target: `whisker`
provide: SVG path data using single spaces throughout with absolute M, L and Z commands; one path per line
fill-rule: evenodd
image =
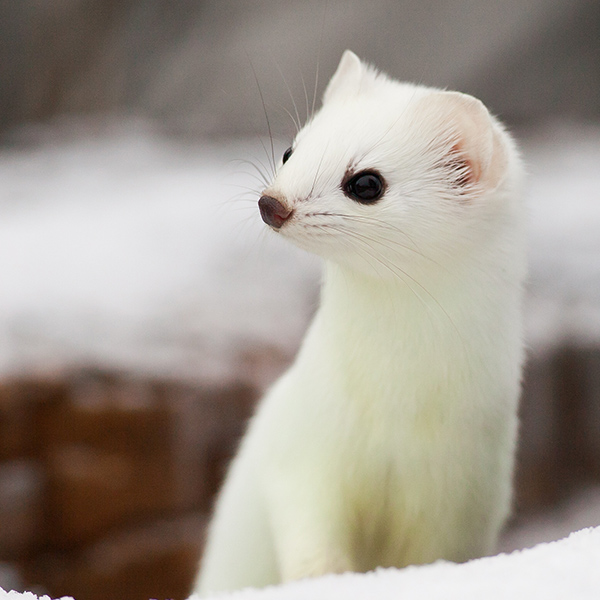
M 240 164 L 244 164 L 250 166 L 255 170 L 259 177 L 261 182 L 264 186 L 264 187 L 268 186 L 269 182 L 268 176 L 266 174 L 261 168 L 252 161 L 247 159 L 234 159 L 229 162 L 236 162 Z M 267 169 L 260 159 L 257 159 L 260 164 L 265 171 Z M 248 172 L 244 174 L 249 174 Z
M 399 233 L 407 237 L 413 246 L 413 248 L 401 244 L 395 240 L 388 240 L 393 241 L 404 248 L 411 250 L 426 258 L 428 258 L 422 254 L 410 236 L 400 228 L 375 217 L 371 217 L 360 215 L 354 215 L 343 213 L 334 213 L 328 212 L 324 214 L 358 222 L 373 224 L 379 227 Z
M 266 188 L 268 184 L 264 179 L 253 173 L 249 172 L 239 172 L 238 175 L 243 175 L 249 178 L 254 182 L 262 189 Z M 259 191 L 255 188 L 251 188 L 255 191 Z M 251 187 L 245 186 L 249 189 Z M 239 188 L 239 184 L 234 184 L 238 185 Z
M 254 188 L 237 184 L 228 184 L 232 187 L 244 190 L 244 191 L 239 193 L 234 196 L 234 198 L 239 197 L 240 197 L 245 194 L 252 194 L 253 197 L 259 196 L 259 192 Z
M 312 102 L 311 111 L 310 113 L 311 117 L 314 115 L 317 93 L 319 78 L 320 57 L 317 57 L 317 63 L 314 89 Z
M 413 294 L 429 312 L 433 309 L 429 306 L 404 277 L 406 275 L 409 279 L 413 279 L 401 269 L 395 270 L 390 265 L 383 261 L 381 257 L 377 254 L 375 249 L 359 235 L 344 228 L 341 228 L 334 225 L 326 224 L 312 224 L 309 226 L 324 229 L 330 229 L 339 232 L 343 236 L 348 235 L 358 241 L 365 252 L 369 256 L 393 275 L 403 281 L 408 288 Z M 345 241 L 354 251 L 356 246 L 351 246 L 343 237 L 336 241 Z M 371 253 L 369 249 L 373 251 Z
M 249 57 L 248 57 L 250 64 L 258 90 L 260 97 L 267 125 L 270 143 L 271 156 L 271 162 L 272 174 L 274 175 L 276 168 L 273 137 L 265 101 L 255 69 L 253 64 Z M 265 151 L 267 155 L 268 159 L 269 155 L 265 147 Z
M 280 108 L 286 112 L 293 124 L 294 125 L 295 133 L 294 135 L 297 134 L 300 128 L 299 124 L 296 122 L 295 118 L 292 114 L 283 104 L 279 103 Z
M 334 225 L 322 225 L 322 226 L 331 228 L 344 235 L 349 235 L 359 241 L 360 241 L 374 252 L 377 252 L 375 248 L 370 244 L 373 240 L 365 235 L 346 228 L 341 228 Z M 378 255 L 377 258 L 392 274 L 399 276 L 403 275 L 411 279 L 415 283 L 419 284 L 415 279 L 399 267 L 392 268 L 387 261 L 384 264 L 382 255 Z M 374 255 L 373 258 L 376 258 Z
M 295 119 L 288 110 L 284 108 L 294 123 L 297 133 L 301 127 L 301 120 L 297 105 L 296 103 L 290 87 L 284 74 L 278 62 L 275 60 L 276 67 L 283 81 L 286 88 L 294 109 L 296 117 Z
M 254 173 L 241 171 L 236 173 L 237 176 L 242 175 L 246 178 L 250 178 L 258 187 L 250 187 L 249 185 L 241 186 L 241 184 L 230 184 L 239 187 L 246 187 L 246 189 L 251 190 L 257 192 L 260 187 L 262 189 L 267 186 L 263 179 Z
M 452 318 L 440 302 L 430 292 L 426 287 L 422 285 L 419 281 L 404 270 L 393 264 L 379 253 L 379 259 L 384 264 L 393 272 L 396 272 L 400 276 L 399 270 L 405 277 L 407 277 L 425 293 L 434 303 L 444 315 L 457 333 L 460 339 L 464 341 L 462 334 Z
M 401 243 L 396 240 L 381 236 L 377 237 L 371 236 L 363 232 L 360 233 L 360 234 L 370 241 L 383 247 L 396 252 L 398 248 L 406 251 L 411 252 L 422 258 L 428 259 L 429 258 L 416 249 Z M 354 232 L 358 234 L 359 232 Z
M 386 241 L 410 252 L 412 252 L 447 271 L 446 267 L 431 257 L 423 253 L 414 241 L 408 234 L 398 227 L 376 218 L 372 217 L 357 215 L 353 215 L 342 213 L 325 212 L 317 214 L 321 214 L 359 222 L 373 224 L 377 226 L 402 235 L 408 239 L 412 246 L 404 244 L 395 239 L 391 239 L 387 237 L 382 238 Z M 372 238 L 372 241 L 378 242 L 377 238 Z M 388 249 L 393 249 L 389 244 Z
M 311 119 L 314 114 L 315 107 L 319 81 L 320 59 L 321 51 L 323 43 L 324 33 L 328 6 L 327 2 L 325 5 L 321 22 L 321 28 L 318 47 L 315 80 L 312 103 L 311 112 Z
M 320 171 L 323 161 L 328 149 L 329 145 L 329 141 L 328 141 L 323 152 L 320 160 L 317 167 L 311 188 L 309 192 L 308 196 L 309 198 L 312 194 L 314 190 Z
M 462 334 L 449 314 L 436 298 L 432 295 L 426 287 L 422 285 L 419 281 L 397 265 L 391 263 L 369 243 L 371 239 L 359 233 L 346 228 L 342 228 L 329 224 L 319 224 L 318 227 L 323 227 L 332 229 L 337 231 L 343 235 L 348 235 L 361 243 L 364 251 L 369 253 L 372 258 L 376 260 L 389 271 L 403 281 L 428 310 L 433 310 L 431 308 L 405 279 L 407 278 L 422 290 L 435 304 L 439 308 L 462 340 Z M 373 253 L 370 252 L 365 248 L 369 248 Z
M 305 124 L 306 122 L 307 124 L 311 117 L 311 115 L 309 111 L 309 103 L 307 90 L 306 85 L 303 74 L 301 72 L 300 74 L 301 80 L 304 92 L 306 107 L 306 115 Z
M 414 253 L 433 264 L 442 269 L 448 273 L 449 269 L 444 265 L 435 259 L 421 251 L 421 250 L 412 237 L 400 228 L 375 217 L 371 217 L 339 214 L 341 217 L 360 222 L 368 223 L 376 225 L 378 228 L 382 228 L 394 233 L 398 233 L 407 238 L 411 245 L 403 244 L 397 240 L 386 237 L 382 239 L 404 249 Z M 388 248 L 392 249 L 389 245 Z

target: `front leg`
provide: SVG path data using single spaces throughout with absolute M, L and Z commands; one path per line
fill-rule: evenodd
M 320 486 L 312 482 L 288 481 L 284 478 L 278 480 L 277 485 L 271 485 L 268 497 L 269 512 L 275 549 L 282 582 L 334 573 L 340 573 L 356 570 L 351 554 L 352 524 L 345 521 L 345 510 L 340 498 L 333 495 L 326 485 Z

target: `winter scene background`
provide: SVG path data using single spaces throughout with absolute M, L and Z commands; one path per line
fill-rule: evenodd
M 71 0 L 49 3 L 0 3 L 0 589 L 16 591 L 0 598 L 21 598 L 20 592 L 72 596 L 78 600 L 187 598 L 200 559 L 207 518 L 226 466 L 257 400 L 293 357 L 317 303 L 320 263 L 267 231 L 257 211 L 261 171 L 268 173 L 294 135 L 293 118 L 305 119 L 346 47 L 397 78 L 465 91 L 479 97 L 518 137 L 528 169 L 530 270 L 524 311 L 528 358 L 524 379 L 514 513 L 497 550 L 510 552 L 565 538 L 572 532 L 600 525 L 600 37 L 600 6 L 592 0 L 442 0 L 434 4 L 408 0 L 289 1 L 181 0 Z M 560 542 L 457 566 L 447 564 L 329 578 L 246 595 L 398 597 L 598 598 L 599 530 L 587 530 Z

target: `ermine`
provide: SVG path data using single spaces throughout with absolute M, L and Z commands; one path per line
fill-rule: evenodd
M 480 101 L 467 95 L 394 81 L 346 51 L 324 94 L 322 107 L 298 134 L 258 203 L 263 220 L 279 235 L 325 259 L 320 304 L 293 364 L 263 398 L 226 476 L 210 527 L 195 591 L 203 595 L 326 574 L 432 562 L 440 558 L 458 562 L 491 553 L 510 507 L 523 351 L 521 320 L 522 283 L 526 272 L 524 244 L 523 168 L 514 141 Z

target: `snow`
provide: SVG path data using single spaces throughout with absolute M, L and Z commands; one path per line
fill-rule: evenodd
M 0 600 L 39 600 L 50 600 L 49 596 L 38 596 L 31 592 L 26 592 L 6 591 L 0 588 Z M 70 597 L 66 597 L 62 600 L 72 600 Z
M 203 142 L 171 137 L 147 122 L 127 120 L 106 123 L 60 121 L 44 129 L 22 129 L 0 153 L 0 374 L 77 364 L 92 364 L 217 379 L 235 373 L 243 356 L 257 348 L 273 348 L 288 357 L 294 353 L 317 299 L 319 262 L 266 232 L 254 205 L 261 185 L 253 167 L 234 159 L 268 162 L 259 141 Z M 526 322 L 528 343 L 536 352 L 566 343 L 595 344 L 600 340 L 600 174 L 600 127 L 565 124 L 546 128 L 525 139 L 525 155 L 530 171 L 531 267 Z M 275 149 L 278 157 L 285 142 Z
M 600 131 L 599 125 L 563 124 L 546 128 L 524 143 L 526 160 L 529 168 L 530 242 L 530 273 L 526 319 L 528 344 L 536 351 L 548 350 L 565 344 L 580 345 L 597 345 L 600 340 L 600 224 Z
M 528 600 L 533 597 L 548 600 L 597 600 L 600 596 L 600 528 L 581 530 L 560 541 L 538 545 L 532 549 L 478 559 L 460 565 L 440 561 L 431 565 L 399 569 L 379 569 L 372 573 L 332 575 L 290 583 L 261 590 L 246 590 L 227 595 L 234 600 L 292 600 L 310 598 L 314 600 L 336 599 L 357 600 L 376 598 L 380 600 L 481 600 Z M 0 589 L 0 600 L 36 600 L 36 596 L 29 593 L 4 592 Z M 198 596 L 192 595 L 189 600 L 197 600 Z
M 253 203 L 230 200 L 240 192 L 237 186 L 258 187 L 253 175 L 241 172 L 231 160 L 250 154 L 243 142 L 232 144 L 203 144 L 170 139 L 147 124 L 126 121 L 95 132 L 71 124 L 32 135 L 36 142 L 0 152 L 0 319 L 0 373 L 76 363 L 101 364 L 159 371 L 196 373 L 202 380 L 223 377 L 222 369 L 234 364 L 241 345 L 277 346 L 292 353 L 301 335 L 317 295 L 318 262 L 272 236 L 265 236 Z

